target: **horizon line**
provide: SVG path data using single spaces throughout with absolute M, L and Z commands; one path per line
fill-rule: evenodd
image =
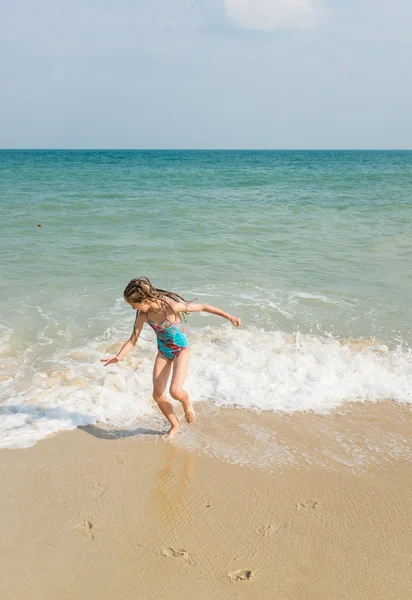
M 103 152 L 107 151 L 140 152 L 160 152 L 164 151 L 181 152 L 200 152 L 204 151 L 225 152 L 276 152 L 298 152 L 307 151 L 316 152 L 339 151 L 366 152 L 378 152 L 382 151 L 397 152 L 411 152 L 412 148 L 352 148 L 346 147 L 338 148 L 211 148 L 156 148 L 123 148 L 119 147 L 107 148 L 78 148 L 70 147 L 66 148 L 62 147 L 48 148 L 0 148 L 0 152 L 5 151 L 70 151 L 77 152 L 86 151 Z

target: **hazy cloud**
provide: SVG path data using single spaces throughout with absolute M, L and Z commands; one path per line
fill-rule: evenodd
M 309 28 L 318 25 L 327 18 L 327 12 L 321 0 L 224 0 L 225 5 L 228 18 L 235 25 L 242 28 L 254 30 L 269 31 L 275 30 L 279 28 Z

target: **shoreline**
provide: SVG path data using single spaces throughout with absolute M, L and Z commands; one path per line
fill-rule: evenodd
M 86 427 L 54 435 L 27 449 L 0 450 L 0 472 L 3 485 L 1 559 L 4 573 L 0 590 L 1 600 L 85 600 L 121 598 L 126 600 L 180 598 L 221 600 L 228 598 L 280 598 L 284 600 L 334 600 L 410 599 L 410 557 L 412 550 L 411 499 L 412 466 L 408 459 L 384 457 L 382 461 L 370 461 L 359 469 L 340 463 L 334 469 L 306 458 L 300 465 L 292 463 L 268 470 L 232 464 L 149 435 L 115 437 Z M 297 416 L 308 431 L 303 443 L 315 453 L 317 417 L 307 414 Z M 354 425 L 347 415 L 343 413 L 321 417 L 340 433 Z M 387 427 L 387 415 L 394 407 L 389 403 L 370 412 L 369 420 Z M 408 437 L 411 411 L 406 410 L 395 422 L 399 432 Z M 291 444 L 290 420 L 277 417 L 278 434 Z M 237 425 L 225 420 L 228 433 Z

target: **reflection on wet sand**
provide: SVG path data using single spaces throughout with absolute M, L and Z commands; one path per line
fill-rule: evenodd
M 191 483 L 194 470 L 197 459 L 196 456 L 168 442 L 168 446 L 163 464 L 161 464 L 156 477 L 155 477 L 152 495 L 154 508 L 154 518 L 168 529 L 176 528 L 188 519 L 188 506 L 192 490 Z

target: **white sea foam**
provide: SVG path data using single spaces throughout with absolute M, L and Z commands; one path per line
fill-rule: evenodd
M 194 400 L 210 406 L 225 406 L 257 411 L 283 411 L 287 413 L 309 410 L 324 414 L 346 401 L 364 402 L 391 399 L 400 403 L 412 403 L 412 355 L 410 350 L 401 346 L 392 350 L 371 340 L 351 340 L 344 342 L 330 338 L 285 334 L 278 331 L 269 332 L 256 329 L 240 329 L 224 326 L 215 328 L 209 327 L 190 331 L 192 354 L 187 388 Z M 151 375 L 156 344 L 145 341 L 119 364 L 103 367 L 99 358 L 119 348 L 121 341 L 118 333 L 111 329 L 99 339 L 79 348 L 57 350 L 47 360 L 35 355 L 46 341 L 39 340 L 39 348 L 32 347 L 21 356 L 19 369 L 7 375 L 7 369 L 16 367 L 16 357 L 8 357 L 4 368 L 2 386 L 2 404 L 0 408 L 0 447 L 15 448 L 29 446 L 51 433 L 97 422 L 106 422 L 118 426 L 134 424 L 163 428 L 163 419 L 151 398 Z
M 277 332 L 221 330 L 210 329 L 194 335 L 193 364 L 189 380 L 192 387 L 200 390 L 203 397 L 212 397 L 217 404 L 260 410 L 277 410 L 289 412 L 312 409 L 317 412 L 328 411 L 346 400 L 359 401 L 374 401 L 384 398 L 390 398 L 399 402 L 412 402 L 412 357 L 410 351 L 399 348 L 391 352 L 387 347 L 369 342 L 357 344 L 350 341 L 345 344 L 333 339 L 323 339 L 311 336 L 290 336 Z

